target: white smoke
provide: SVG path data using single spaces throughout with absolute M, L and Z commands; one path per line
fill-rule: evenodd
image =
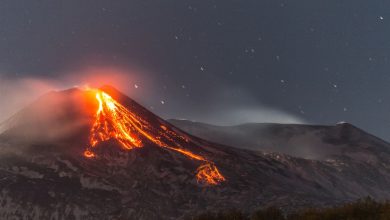
M 265 106 L 243 106 L 231 107 L 231 109 L 226 110 L 222 110 L 213 114 L 209 114 L 206 119 L 210 123 L 217 125 L 236 125 L 246 123 L 270 123 L 293 124 L 303 124 L 307 123 L 301 118 L 295 115 L 284 112 L 278 109 Z
M 246 123 L 270 123 L 293 124 L 304 124 L 309 123 L 299 116 L 289 112 L 284 111 L 277 107 L 267 105 L 262 103 L 251 94 L 244 89 L 230 86 L 221 86 L 217 87 L 216 86 L 214 91 L 210 91 L 207 97 L 204 97 L 204 102 L 203 106 L 186 106 L 179 103 L 173 106 L 173 108 L 167 111 L 174 111 L 174 109 L 181 109 L 181 115 L 175 116 L 168 113 L 165 117 L 172 118 L 184 119 L 218 125 L 236 125 Z
M 1 130 L 1 123 L 8 118 L 27 105 L 27 104 L 41 95 L 47 92 L 56 88 L 55 83 L 52 81 L 41 79 L 26 78 L 22 79 L 13 79 L 0 76 L 0 132 Z

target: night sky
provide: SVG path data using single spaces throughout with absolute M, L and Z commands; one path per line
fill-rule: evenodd
M 345 0 L 337 1 L 302 0 L 298 1 L 262 0 L 248 0 L 195 1 L 184 0 L 78 1 L 34 1 L 2 0 L 0 4 L 0 73 L 3 80 L 31 78 L 57 80 L 68 72 L 86 65 L 101 65 L 137 67 L 138 70 L 128 83 L 127 94 L 164 118 L 182 118 L 219 124 L 234 124 L 251 121 L 256 122 L 303 123 L 318 124 L 334 124 L 339 121 L 350 122 L 386 140 L 390 140 L 390 1 Z

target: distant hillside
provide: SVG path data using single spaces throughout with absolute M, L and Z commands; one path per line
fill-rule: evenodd
M 170 123 L 193 135 L 213 142 L 235 147 L 253 150 L 258 150 L 283 153 L 298 157 L 310 159 L 328 159 L 337 156 L 347 156 L 362 160 L 370 160 L 369 155 L 374 152 L 379 152 L 390 149 L 390 145 L 386 142 L 348 123 L 342 123 L 332 126 L 315 125 L 283 124 L 253 123 L 234 126 L 218 126 L 185 120 L 169 120 Z M 368 155 L 362 154 L 364 151 Z

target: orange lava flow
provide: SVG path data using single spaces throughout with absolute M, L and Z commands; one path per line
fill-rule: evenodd
M 174 140 L 180 139 L 180 141 L 189 142 L 187 138 L 179 135 L 165 126 L 161 124 L 158 129 L 154 128 L 146 121 L 132 112 L 112 98 L 112 97 L 103 91 L 97 90 L 96 94 L 96 98 L 99 104 L 96 113 L 94 122 L 90 132 L 90 145 L 83 155 L 88 158 L 92 158 L 96 156 L 93 152 L 93 148 L 97 146 L 98 143 L 114 139 L 118 141 L 124 149 L 128 150 L 143 147 L 142 138 L 145 138 L 159 146 L 167 150 L 174 151 L 184 155 L 192 159 L 199 161 L 203 163 L 197 170 L 196 178 L 198 182 L 211 185 L 216 185 L 226 180 L 213 163 L 204 157 L 191 152 L 181 147 L 180 143 Z
M 117 140 L 121 143 L 123 147 L 127 149 L 131 149 L 139 147 L 142 147 L 140 139 L 133 134 L 135 130 L 134 130 L 133 126 L 128 126 L 132 124 L 137 123 L 134 119 L 127 117 L 127 112 L 123 111 L 123 109 L 126 110 L 123 106 L 121 106 L 107 94 L 103 92 L 98 91 L 96 94 L 96 98 L 98 101 L 99 105 L 98 109 L 96 113 L 96 119 L 91 130 L 90 135 L 90 141 L 91 147 L 94 147 L 100 142 L 106 141 L 113 138 Z
M 210 163 L 206 163 L 206 164 L 200 166 L 197 171 L 198 171 L 197 175 L 196 176 L 198 180 L 199 181 L 200 181 L 214 185 L 219 184 L 217 183 L 225 181 L 225 179 L 221 173 L 219 171 L 215 165 Z

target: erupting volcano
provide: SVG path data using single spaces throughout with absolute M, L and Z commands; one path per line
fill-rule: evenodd
M 98 89 L 72 89 L 47 93 L 17 113 L 6 122 L 6 129 L 0 136 L 0 218 L 49 219 L 55 217 L 66 219 L 189 219 L 203 212 L 236 209 L 249 213 L 261 208 L 276 205 L 286 210 L 304 207 L 309 204 L 319 206 L 339 203 L 367 196 L 380 199 L 390 198 L 390 176 L 389 172 L 390 148 L 388 144 L 350 126 L 339 125 L 329 130 L 323 128 L 313 133 L 321 135 L 319 148 L 325 146 L 340 149 L 339 153 L 323 160 L 309 160 L 276 153 L 270 153 L 240 149 L 208 141 L 189 134 L 151 112 L 113 87 L 105 86 Z M 292 129 L 271 129 L 271 134 L 278 131 L 274 143 L 278 143 L 283 135 L 290 141 L 293 135 L 306 135 L 306 130 L 291 124 Z M 200 125 L 203 132 L 212 133 L 209 127 Z M 256 143 L 264 139 L 256 136 Z M 226 136 L 226 143 L 231 144 L 230 139 Z M 355 140 L 365 141 L 359 145 Z
M 90 145 L 84 153 L 84 156 L 88 158 L 99 157 L 92 151 L 99 143 L 113 139 L 117 140 L 121 145 L 123 149 L 130 150 L 143 147 L 144 144 L 142 139 L 150 141 L 156 145 L 170 151 L 174 151 L 184 155 L 188 158 L 202 162 L 197 171 L 196 177 L 198 182 L 213 185 L 225 181 L 225 177 L 220 172 L 213 162 L 202 156 L 185 149 L 177 139 L 187 143 L 189 142 L 187 138 L 178 134 L 174 131 L 161 124 L 157 128 L 150 125 L 147 120 L 145 120 L 122 105 L 105 92 L 97 89 L 96 92 L 96 100 L 98 103 L 98 108 L 95 117 L 95 121 L 90 132 Z

